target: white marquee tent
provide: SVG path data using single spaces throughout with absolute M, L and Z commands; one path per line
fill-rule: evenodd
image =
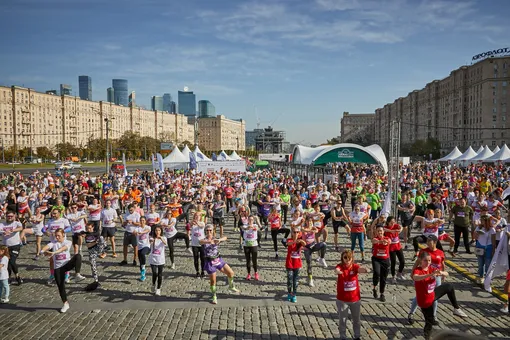
M 477 155 L 475 151 L 473 150 L 471 146 L 462 154 L 462 155 L 456 158 L 452 159 L 453 162 L 461 162 L 465 163 L 469 160 Z
M 483 161 L 488 158 L 494 155 L 494 153 L 490 150 L 488 146 L 485 146 L 485 148 L 473 158 L 469 159 L 469 162 Z
M 228 156 L 224 150 L 222 150 L 217 157 L 217 161 L 221 161 L 234 160 L 229 156 Z
M 507 146 L 506 143 L 500 150 L 492 156 L 484 160 L 484 162 L 489 162 L 506 161 L 510 159 L 510 150 Z
M 170 154 L 166 157 L 163 160 L 163 164 L 165 169 L 187 169 L 189 164 L 189 160 L 186 159 L 186 158 L 181 152 L 177 146 L 174 146 L 174 148 Z
M 476 152 L 477 155 L 483 151 L 484 149 L 483 145 L 482 147 L 481 145 L 478 150 Z
M 229 157 L 233 160 L 242 160 L 242 158 L 237 154 L 235 150 L 234 150 L 230 156 Z
M 182 149 L 181 153 L 185 156 L 188 162 L 190 161 L 190 156 L 188 155 L 192 152 L 191 151 L 187 145 L 184 145 L 186 146 Z
M 458 148 L 459 147 L 455 147 L 448 155 L 438 160 L 441 161 L 449 161 L 456 158 L 460 157 L 462 154 Z
M 494 150 L 491 151 L 495 154 L 500 151 L 500 147 L 498 146 L 496 146 Z
M 193 153 L 195 157 L 195 159 L 197 162 L 204 161 L 212 161 L 211 159 L 206 156 L 206 155 L 202 153 L 198 146 L 197 144 Z

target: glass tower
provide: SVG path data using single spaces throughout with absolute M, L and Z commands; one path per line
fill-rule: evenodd
M 79 76 L 79 95 L 80 99 L 92 101 L 92 84 L 91 77 L 84 75 L 83 76 Z
M 162 98 L 163 98 L 163 111 L 166 111 L 170 113 L 172 112 L 171 109 L 172 98 L 170 94 L 169 93 L 165 93 Z
M 199 118 L 200 117 L 204 118 L 209 117 L 214 117 L 216 116 L 215 107 L 210 101 L 206 100 L 200 100 L 198 103 Z
M 191 91 L 178 91 L 178 110 L 180 114 L 183 114 L 187 116 L 196 116 L 196 98 L 195 94 Z
M 124 79 L 113 79 L 112 81 L 112 85 L 114 92 L 114 102 L 117 106 L 118 105 L 128 106 L 128 81 Z
M 111 103 L 114 103 L 114 89 L 111 87 L 110 86 L 107 90 L 107 101 Z
M 153 96 L 151 99 L 151 109 L 154 111 L 162 111 L 163 109 L 163 97 L 159 96 Z

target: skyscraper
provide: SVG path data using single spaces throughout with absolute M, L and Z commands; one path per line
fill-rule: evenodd
M 165 93 L 163 96 L 163 111 L 172 112 L 171 109 L 172 98 L 170 94 L 169 93 Z
M 114 103 L 114 89 L 111 87 L 110 86 L 107 90 L 107 101 L 111 103 Z
M 162 111 L 163 109 L 163 97 L 159 96 L 155 96 L 151 97 L 151 109 L 154 111 Z
M 129 107 L 136 107 L 136 96 L 135 91 L 132 91 L 129 96 Z
M 214 106 L 210 101 L 206 100 L 200 100 L 198 103 L 199 118 L 200 117 L 204 118 L 208 117 L 212 117 L 216 116 L 215 108 Z
M 196 97 L 192 91 L 188 91 L 188 87 L 184 87 L 184 91 L 178 91 L 178 112 L 187 116 L 196 116 Z
M 170 111 L 168 112 L 173 113 L 177 113 L 177 106 L 175 102 L 176 101 L 171 101 L 170 107 Z
M 70 85 L 64 84 L 60 84 L 60 95 L 66 95 L 71 96 L 72 94 L 72 86 Z
M 128 106 L 128 81 L 124 79 L 113 79 L 112 82 L 112 86 L 114 90 L 114 102 L 117 106 L 118 105 Z
M 84 75 L 83 76 L 79 76 L 79 95 L 80 99 L 92 101 L 92 84 L 91 77 Z

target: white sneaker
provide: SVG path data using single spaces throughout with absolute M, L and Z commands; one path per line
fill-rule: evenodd
M 75 277 L 75 281 L 78 282 L 84 280 L 85 278 L 84 276 L 80 274 L 76 274 Z
M 3 299 L 3 303 L 9 303 L 9 299 L 7 298 L 5 299 Z
M 314 287 L 314 283 L 313 279 L 309 279 L 308 282 L 308 286 L 310 287 Z
M 500 309 L 500 312 L 504 313 L 508 313 L 509 312 L 509 308 L 508 305 Z
M 407 279 L 405 275 L 400 273 L 398 274 L 397 275 L 397 279 L 400 280 L 405 280 Z
M 454 309 L 454 310 L 453 314 L 460 317 L 467 317 L 467 315 L 463 310 L 459 308 L 460 309 Z
M 66 284 L 70 284 L 71 282 L 70 277 L 68 277 L 65 281 Z
M 239 293 L 239 290 L 235 287 L 229 287 L 229 291 L 233 293 Z
M 63 313 L 67 312 L 69 308 L 70 308 L 69 303 L 66 302 L 61 309 L 60 312 Z
M 320 263 L 321 259 L 320 257 L 315 260 Z
M 160 289 L 156 289 L 155 291 L 155 295 L 157 296 L 161 296 L 161 290 Z
M 395 277 L 392 278 L 392 283 L 395 284 L 397 284 L 397 278 Z
M 191 248 L 187 248 L 186 250 L 189 254 L 193 254 L 192 249 Z
M 324 258 L 321 258 L 319 262 L 319 264 L 320 264 L 325 268 L 327 268 L 327 264 Z
M 171 269 L 175 269 L 175 263 L 172 263 L 171 268 Z

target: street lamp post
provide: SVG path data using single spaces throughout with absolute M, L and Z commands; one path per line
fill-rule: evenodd
M 105 161 L 106 167 L 106 174 L 109 174 L 109 120 L 108 118 L 104 118 L 104 120 L 106 123 L 106 135 L 105 133 L 106 139 L 106 163 Z

